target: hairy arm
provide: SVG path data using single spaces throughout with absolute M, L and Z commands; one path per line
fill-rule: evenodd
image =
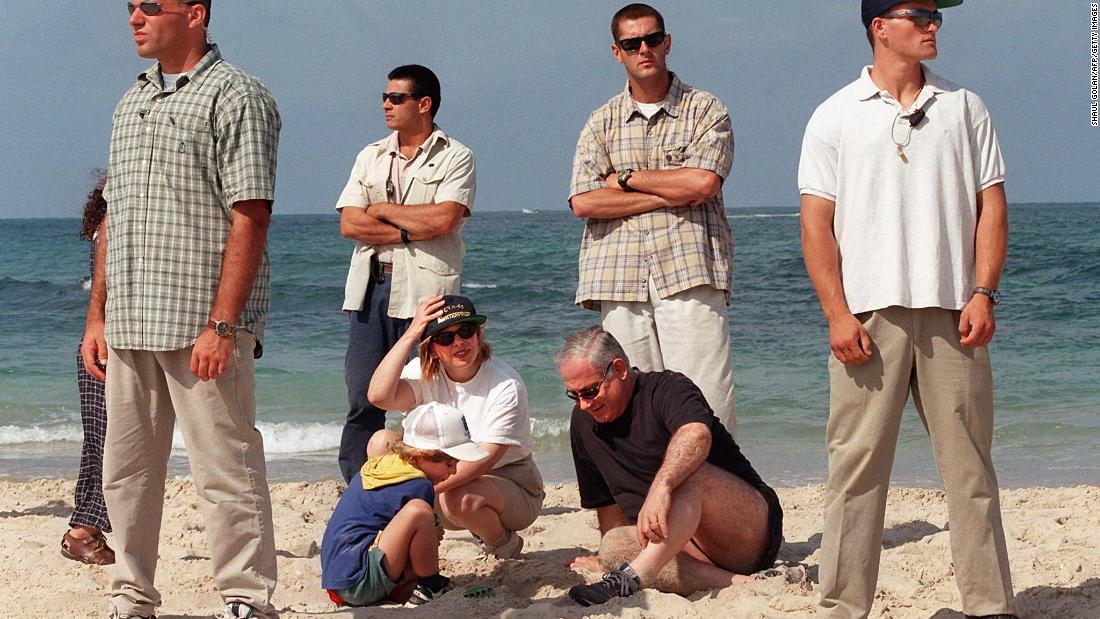
M 710 429 L 702 422 L 692 422 L 681 426 L 672 436 L 667 447 L 664 460 L 654 479 L 638 516 L 636 531 L 639 544 L 645 546 L 650 541 L 656 541 L 666 538 L 668 534 L 668 515 L 671 509 L 671 493 L 677 488 L 704 463 L 710 450 L 712 439 Z
M 831 350 L 838 360 L 847 365 L 860 365 L 871 358 L 871 339 L 865 328 L 851 312 L 845 299 L 840 274 L 838 251 L 833 229 L 833 217 L 836 202 L 810 194 L 802 194 L 801 199 L 801 234 L 804 259 L 808 275 L 816 291 L 829 327 L 829 339 Z
M 1007 202 L 1003 182 L 983 189 L 977 196 L 978 218 L 975 236 L 975 273 L 977 285 L 993 289 L 998 288 L 1006 257 L 1008 228 L 1007 217 Z M 959 328 L 962 345 L 968 347 L 985 346 L 991 341 L 995 332 L 994 305 L 986 295 L 974 294 L 962 311 Z
M 426 240 L 447 234 L 458 229 L 467 211 L 466 206 L 454 201 L 445 201 L 437 204 L 403 205 L 388 203 L 371 204 L 366 210 L 372 215 L 382 221 L 407 231 L 410 240 Z
M 209 315 L 210 320 L 224 320 L 235 324 L 251 292 L 260 263 L 262 259 L 271 217 L 270 202 L 266 200 L 248 200 L 235 203 L 230 213 L 231 221 L 229 234 L 222 259 L 219 284 Z M 224 373 L 235 344 L 233 338 L 219 337 L 211 329 L 204 329 L 196 341 L 190 364 L 190 371 L 202 380 L 216 379 Z
M 355 240 L 370 245 L 387 244 L 401 242 L 400 232 L 398 227 L 369 213 L 367 208 L 356 206 L 345 206 L 340 209 L 340 232 L 343 237 Z
M 697 205 L 715 196 L 721 189 L 721 178 L 711 170 L 682 168 L 674 170 L 641 170 L 633 173 L 628 184 L 634 191 L 626 192 L 618 185 L 617 174 L 613 173 L 605 179 L 606 187 L 574 196 L 570 203 L 575 216 L 585 218 L 605 219 L 623 217 L 667 207 Z
M 86 316 L 86 324 L 81 351 L 84 367 L 92 376 L 99 380 L 105 380 L 105 372 L 108 349 L 104 337 L 106 289 L 107 215 L 101 223 L 96 237 L 95 262 L 92 284 Z

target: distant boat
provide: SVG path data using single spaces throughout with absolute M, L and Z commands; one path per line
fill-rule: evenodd
M 524 214 L 535 214 L 540 212 L 537 210 L 530 209 L 526 208 L 522 208 L 521 211 Z

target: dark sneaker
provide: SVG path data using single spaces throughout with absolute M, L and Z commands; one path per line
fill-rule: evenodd
M 420 583 L 417 584 L 405 606 L 407 607 L 414 608 L 439 598 L 452 589 L 452 586 L 449 578 L 440 575 L 442 585 L 434 588 L 426 584 Z
M 247 619 L 257 617 L 255 609 L 248 605 L 241 602 L 231 602 L 223 609 L 219 611 L 214 615 L 214 619 Z
M 569 589 L 569 596 L 579 604 L 586 607 L 605 603 L 613 597 L 628 597 L 641 589 L 640 579 L 628 563 L 623 562 L 619 567 L 604 575 L 603 579 L 596 583 L 588 585 L 577 585 Z

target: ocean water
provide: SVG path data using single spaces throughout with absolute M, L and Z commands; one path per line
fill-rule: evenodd
M 1031 204 L 1010 207 L 1010 248 L 998 313 L 998 331 L 991 348 L 995 377 L 996 417 L 994 456 L 1002 486 L 1100 484 L 1100 266 L 1100 204 Z M 778 486 L 820 482 L 826 478 L 824 435 L 828 406 L 825 362 L 828 355 L 826 327 L 801 259 L 796 208 L 728 210 L 736 241 L 734 288 L 730 312 L 741 445 L 766 480 Z M 79 241 L 77 219 L 0 220 L 0 477 L 76 476 L 82 435 L 74 366 L 87 298 L 87 244 Z M 258 425 L 264 436 L 272 480 L 337 478 L 336 454 L 347 401 L 342 373 L 348 321 L 340 309 L 351 243 L 339 236 L 336 215 L 275 215 L 269 241 L 274 291 L 263 356 L 257 365 Z M 464 227 L 468 251 L 462 289 L 490 319 L 486 329 L 495 354 L 517 369 L 528 385 L 537 459 L 549 481 L 573 479 L 567 436 L 569 402 L 551 360 L 567 333 L 598 321 L 598 314 L 574 307 L 577 250 L 583 223 L 564 210 L 534 213 L 477 212 Z M 903 424 L 893 476 L 896 483 L 936 486 L 938 480 L 926 434 L 910 404 Z M 186 456 L 178 435 L 171 473 L 187 475 Z

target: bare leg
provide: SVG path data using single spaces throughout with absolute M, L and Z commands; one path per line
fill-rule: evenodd
M 381 563 L 390 581 L 399 582 L 408 566 L 416 576 L 430 576 L 439 572 L 438 548 L 439 540 L 435 526 L 432 506 L 420 499 L 413 499 L 406 504 L 383 530 L 378 545 L 385 555 Z
M 506 532 L 501 523 L 500 516 L 503 511 L 504 498 L 496 484 L 486 478 L 479 478 L 459 487 L 451 489 L 439 495 L 439 502 L 444 515 L 451 523 L 469 530 L 484 542 L 489 543 L 497 542 Z
M 708 464 L 704 465 L 673 493 L 672 509 L 668 519 L 669 536 L 664 540 L 649 543 L 644 549 L 639 547 L 634 526 L 619 527 L 608 532 L 601 541 L 600 558 L 605 567 L 611 569 L 627 561 L 639 576 L 643 586 L 680 594 L 689 594 L 699 590 L 724 587 L 750 579 L 738 574 L 751 572 L 759 562 L 767 544 L 767 506 L 758 492 L 739 479 Z M 730 570 L 714 564 L 688 541 L 693 537 L 712 557 L 719 557 Z
M 374 433 L 369 440 L 366 447 L 366 452 L 368 459 L 389 453 L 388 445 L 391 443 L 398 440 L 398 435 L 392 431 L 385 428 Z

